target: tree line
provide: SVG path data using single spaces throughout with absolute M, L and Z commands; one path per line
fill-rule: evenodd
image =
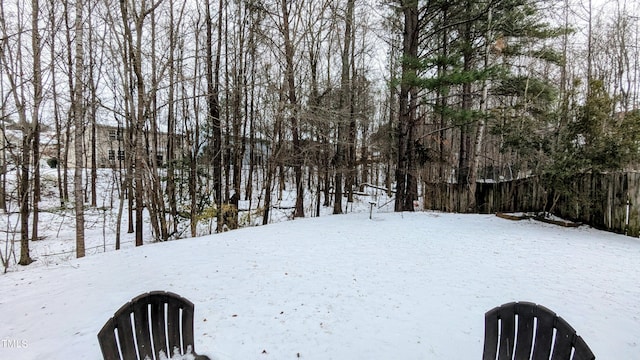
M 463 187 L 467 195 L 460 209 L 476 212 L 475 193 L 478 181 L 501 181 L 535 176 L 547 185 L 550 195 L 547 210 L 552 210 L 555 199 L 569 191 L 568 182 L 577 173 L 633 169 L 640 136 L 639 92 L 640 84 L 638 3 L 620 0 L 594 5 L 592 1 L 508 0 L 295 0 L 100 0 L 78 1 L 13 0 L 0 3 L 0 74 L 2 155 L 0 170 L 0 206 L 6 213 L 12 204 L 19 209 L 21 251 L 19 264 L 30 264 L 29 241 L 38 237 L 42 161 L 54 161 L 58 173 L 56 188 L 62 209 L 73 206 L 76 222 L 76 256 L 84 256 L 85 207 L 97 207 L 100 125 L 118 128 L 120 165 L 116 166 L 118 228 L 115 248 L 119 248 L 121 231 L 135 233 L 136 246 L 149 236 L 161 241 L 183 236 L 179 226 L 187 222 L 190 236 L 198 235 L 198 221 L 207 216 L 216 218 L 215 231 L 223 230 L 228 209 L 237 211 L 241 199 L 267 224 L 273 204 L 287 191 L 295 195 L 291 217 L 318 216 L 323 206 L 338 214 L 345 211 L 359 185 L 374 184 L 395 195 L 395 211 L 411 211 L 426 186 L 448 183 Z M 152 234 L 144 234 L 144 216 L 150 219 Z M 127 228 L 119 229 L 122 218 Z

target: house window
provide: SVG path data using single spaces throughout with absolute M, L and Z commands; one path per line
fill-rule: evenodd
M 111 161 L 115 160 L 115 151 L 110 149 L 108 152 L 108 160 Z
M 118 160 L 125 160 L 125 154 L 124 150 L 118 150 Z
M 119 129 L 110 129 L 109 132 L 109 139 L 113 141 L 118 140 L 122 140 L 122 131 Z

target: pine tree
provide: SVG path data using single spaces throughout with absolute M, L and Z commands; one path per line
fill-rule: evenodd
M 545 122 L 549 107 L 555 94 L 554 89 L 543 79 L 539 79 L 520 64 L 529 64 L 532 68 L 541 63 L 558 63 L 562 60 L 556 53 L 544 46 L 544 40 L 558 36 L 561 32 L 544 23 L 541 19 L 538 3 L 526 0 L 505 0 L 489 2 L 457 1 L 430 1 L 421 11 L 425 14 L 420 18 L 430 20 L 420 24 L 420 56 L 416 61 L 419 70 L 415 80 L 416 86 L 422 90 L 422 104 L 428 105 L 433 116 L 433 131 L 419 138 L 416 146 L 421 154 L 416 158 L 422 162 L 437 161 L 437 180 L 448 182 L 450 175 L 467 196 L 460 198 L 459 209 L 465 211 L 476 211 L 475 189 L 482 165 L 480 159 L 484 157 L 484 136 L 488 128 L 493 134 L 519 136 L 524 128 L 513 121 L 518 118 L 528 126 L 535 127 Z M 509 146 L 523 145 L 514 140 Z M 433 138 L 434 143 L 424 143 Z
M 552 212 L 558 200 L 562 197 L 572 197 L 577 196 L 574 189 L 574 182 L 584 174 L 595 174 L 612 171 L 619 171 L 630 166 L 639 154 L 640 132 L 640 111 L 615 114 L 613 105 L 614 101 L 606 90 L 602 81 L 592 80 L 589 86 L 588 94 L 583 105 L 570 109 L 572 116 L 566 125 L 558 129 L 558 145 L 552 155 L 552 160 L 544 170 L 542 178 L 544 186 L 548 189 L 549 197 L 545 210 Z M 576 199 L 577 203 L 581 203 L 588 206 L 591 199 Z M 580 85 L 576 82 L 575 87 Z

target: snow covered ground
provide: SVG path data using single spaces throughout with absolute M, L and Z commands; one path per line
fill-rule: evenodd
M 216 360 L 258 359 L 452 359 L 480 359 L 482 351 L 484 312 L 498 305 L 515 300 L 531 301 L 545 305 L 566 319 L 587 342 L 599 359 L 640 359 L 640 240 L 582 227 L 566 228 L 529 220 L 515 222 L 488 215 L 468 215 L 433 213 L 374 213 L 372 221 L 367 212 L 294 221 L 250 228 L 204 237 L 166 242 L 33 267 L 0 276 L 0 359 L 101 359 L 96 333 L 121 305 L 142 292 L 165 289 L 180 294 L 195 303 L 196 350 Z

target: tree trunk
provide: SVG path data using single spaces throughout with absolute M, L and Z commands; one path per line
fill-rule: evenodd
M 353 34 L 352 27 L 355 0 L 348 0 L 345 18 L 344 42 L 341 57 L 342 66 L 341 71 L 341 84 L 339 104 L 340 111 L 339 111 L 336 154 L 335 153 L 336 172 L 334 178 L 334 214 L 342 214 L 343 182 L 345 176 L 350 180 L 350 170 L 346 171 L 349 166 L 351 145 L 349 142 L 351 129 L 350 125 L 353 117 L 352 105 L 351 72 L 352 49 L 351 45 Z M 351 182 L 347 180 L 347 192 L 351 186 Z
M 351 71 L 348 80 L 350 84 L 349 89 L 349 110 L 348 114 L 349 125 L 348 125 L 346 162 L 347 168 L 345 185 L 346 183 L 347 199 L 347 203 L 353 203 L 354 199 L 353 194 L 354 188 L 357 184 L 357 168 L 356 159 L 357 137 L 357 121 L 355 111 L 357 92 L 355 83 L 357 78 L 355 55 L 355 26 L 353 26 L 353 0 L 349 0 L 347 7 L 347 15 L 348 21 L 352 23 L 349 30 L 351 31 L 348 35 L 345 30 L 345 36 L 352 38 L 349 42 L 351 47 L 349 52 Z
M 126 29 L 129 33 L 129 44 L 132 49 L 131 53 L 133 62 L 132 70 L 134 70 L 137 99 L 135 109 L 135 114 L 133 130 L 134 151 L 134 187 L 135 209 L 135 246 L 143 246 L 143 217 L 145 205 L 144 202 L 144 180 L 143 171 L 145 163 L 144 142 L 143 132 L 145 121 L 145 88 L 144 77 L 142 71 L 142 49 L 143 17 L 139 17 L 135 23 L 136 31 L 135 46 L 131 36 L 127 15 Z
M 396 190 L 395 211 L 413 211 L 413 202 L 417 197 L 417 186 L 414 142 L 415 138 L 417 95 L 417 90 L 411 82 L 416 76 L 415 60 L 417 59 L 419 25 L 418 20 L 418 5 L 416 1 L 410 0 L 405 0 L 402 2 L 404 17 L 403 49 L 402 76 L 399 99 L 399 122 L 397 130 L 398 148 L 398 156 L 396 172 Z
M 214 65 L 213 46 L 213 25 L 211 14 L 209 1 L 206 2 L 206 68 L 207 90 L 208 123 L 211 124 L 211 130 L 213 133 L 212 140 L 213 144 L 211 152 L 211 159 L 213 171 L 213 179 L 214 199 L 218 213 L 217 218 L 217 233 L 222 230 L 222 166 L 222 136 L 220 116 L 220 108 L 218 100 L 219 88 L 220 57 L 222 42 L 222 18 L 223 0 L 220 0 L 218 8 L 217 47 L 217 51 Z
M 18 195 L 20 200 L 20 239 L 21 248 L 19 264 L 22 265 L 28 265 L 34 261 L 30 258 L 29 241 L 29 191 L 30 149 L 32 140 L 31 131 L 27 130 L 27 134 L 23 136 L 22 146 L 23 152 L 20 174 L 19 187 Z
M 200 112 L 196 110 L 193 121 L 194 133 L 192 138 L 188 137 L 186 140 L 191 142 L 189 148 L 190 150 L 188 155 L 189 165 L 189 194 L 191 202 L 190 211 L 190 229 L 192 238 L 197 236 L 198 216 L 199 211 L 198 202 L 200 196 L 198 193 L 198 163 L 198 155 L 200 152 Z M 200 60 L 200 37 L 196 37 L 194 46 L 195 50 L 195 58 Z M 183 86 L 183 112 L 187 113 L 188 104 L 187 103 L 186 89 Z M 201 76 L 200 70 L 200 66 L 193 66 L 193 78 L 196 79 Z M 193 97 L 193 109 L 200 109 L 200 97 Z M 194 81 L 192 89 L 193 94 L 197 93 L 198 82 Z M 189 128 L 186 117 L 184 120 L 184 128 Z M 209 57 L 205 64 L 211 61 Z M 208 10 L 206 17 L 210 17 Z M 207 9 L 210 7 L 207 4 Z M 181 73 L 185 70 L 180 70 Z
M 448 126 L 447 112 L 449 88 L 446 84 L 442 87 L 438 87 L 437 92 L 437 101 L 440 132 L 438 132 L 438 150 L 439 157 L 437 166 L 438 170 L 437 177 L 437 183 L 448 183 L 450 174 L 445 171 L 448 170 L 447 162 L 446 143 L 448 142 L 447 135 L 448 131 L 445 130 Z M 449 30 L 445 27 L 442 31 L 441 56 L 446 60 L 449 55 Z M 441 62 L 438 67 L 438 77 L 445 77 L 449 70 L 448 62 Z M 444 7 L 442 17 L 442 23 L 447 24 L 449 20 L 449 15 L 448 8 Z
M 168 201 L 169 212 L 172 224 L 172 228 L 166 230 L 176 234 L 178 230 L 176 186 L 175 179 L 175 158 L 176 118 L 175 113 L 176 109 L 175 98 L 176 79 L 175 52 L 177 45 L 175 29 L 181 27 L 181 16 L 176 25 L 174 18 L 173 0 L 170 3 L 169 46 L 170 45 L 168 62 L 169 82 L 168 97 L 167 101 L 168 105 L 166 145 L 165 159 L 160 160 L 164 163 L 159 166 L 166 166 L 166 193 Z
M 75 131 L 74 136 L 75 165 L 74 174 L 74 194 L 76 225 L 76 256 L 79 258 L 85 256 L 84 221 L 84 198 L 82 180 L 84 151 L 83 142 L 83 138 L 84 126 L 83 122 L 84 112 L 84 98 L 83 71 L 84 67 L 83 50 L 83 1 L 76 1 L 75 10 L 75 45 L 76 49 L 75 60 L 75 74 L 74 78 L 75 82 L 73 104 L 73 111 Z
M 263 225 L 267 225 L 269 221 L 270 212 L 271 206 L 272 185 L 273 171 L 272 159 L 267 159 L 266 167 L 265 184 L 264 190 L 265 192 L 264 208 L 263 212 L 262 223 Z
M 295 83 L 294 62 L 294 46 L 290 36 L 289 13 L 289 8 L 287 0 L 282 0 L 282 30 L 284 41 L 286 68 L 285 78 L 286 78 L 288 90 L 288 98 L 290 106 L 290 121 L 292 134 L 293 154 L 293 160 L 292 158 L 296 187 L 296 199 L 294 217 L 304 217 L 304 187 L 302 173 L 303 157 L 299 133 L 298 107 Z
M 7 155 L 8 151 L 5 150 L 7 146 L 6 135 L 6 126 L 4 121 L 0 121 L 0 149 L 2 149 L 0 156 L 0 212 L 7 212 L 7 159 L 8 161 Z M 4 119 L 7 116 L 6 111 L 6 103 L 2 102 L 0 105 L 0 119 Z M 0 81 L 0 94 L 5 94 L 4 81 Z M 0 5 L 0 16 L 4 16 L 4 9 L 2 5 Z M 4 61 L 4 55 L 1 48 L 0 51 L 0 59 Z M 4 73 L 4 69 L 0 66 L 0 72 Z M 5 271 L 9 263 L 5 264 Z M 54 95 L 55 93 L 55 86 L 54 88 Z
M 119 198 L 116 224 L 115 245 L 115 250 L 120 250 L 121 244 L 121 226 L 123 214 L 125 199 L 125 193 L 127 188 L 126 183 L 123 179 L 122 169 L 118 167 L 118 174 L 114 170 L 113 179 L 113 183 L 119 182 L 120 186 L 118 194 Z
M 148 202 L 147 206 L 150 216 L 150 223 L 155 234 L 156 239 L 162 241 L 168 240 L 169 234 L 166 214 L 167 214 L 164 195 L 165 195 L 161 180 L 159 159 L 160 139 L 161 135 L 158 123 L 158 98 L 156 90 L 158 86 L 160 74 L 158 72 L 157 41 L 157 35 L 156 15 L 155 11 L 150 11 L 151 33 L 151 103 L 149 106 L 150 110 L 146 110 L 149 114 L 144 117 L 148 117 L 151 123 L 149 131 L 145 131 L 145 159 L 148 159 L 148 174 L 144 181 L 150 183 L 145 188 L 147 194 Z M 169 79 L 169 87 L 168 112 L 172 113 L 175 106 L 173 99 L 173 72 L 175 67 L 174 60 L 174 49 L 172 29 L 175 27 L 173 13 L 173 0 L 169 0 L 169 27 L 170 31 L 169 40 L 169 55 L 168 66 L 170 70 Z
M 40 183 L 40 124 L 39 113 L 43 97 L 42 93 L 43 91 L 41 61 L 41 42 L 38 22 L 40 17 L 39 0 L 32 0 L 32 31 L 33 71 L 33 91 L 34 105 L 32 111 L 31 125 L 33 130 L 33 167 L 34 171 L 33 178 L 33 211 L 32 234 L 31 239 L 35 242 L 39 237 L 38 231 L 39 221 L 39 204 L 41 196 Z
M 256 165 L 256 147 L 255 128 L 256 118 L 255 103 L 256 97 L 255 93 L 256 83 L 256 78 L 255 74 L 256 70 L 256 29 L 258 25 L 252 9 L 249 9 L 248 16 L 251 22 L 249 30 L 248 50 L 248 60 L 246 61 L 251 67 L 249 71 L 250 77 L 249 81 L 250 81 L 248 94 L 245 96 L 249 98 L 248 118 L 249 124 L 249 165 L 245 190 L 245 200 L 249 202 L 249 214 L 251 214 L 253 195 L 253 191 L 254 173 Z
M 6 189 L 7 181 L 6 177 L 7 173 L 7 151 L 2 151 L 0 155 L 0 212 L 7 212 L 7 194 Z M 6 146 L 6 138 L 5 123 L 0 121 L 0 148 L 4 150 Z M 0 107 L 0 118 L 4 118 L 6 116 L 4 102 Z M 4 93 L 4 86 L 2 82 L 0 82 L 0 93 Z
M 98 175 L 97 168 L 97 154 L 96 123 L 98 104 L 98 94 L 97 96 L 98 86 L 96 78 L 95 80 L 96 64 L 102 59 L 97 59 L 96 48 L 90 45 L 88 53 L 89 59 L 89 86 L 91 99 L 90 104 L 90 155 L 91 159 L 90 166 L 91 171 L 90 182 L 90 195 L 91 193 L 90 203 L 93 208 L 97 207 L 97 179 Z M 93 32 L 93 26 L 90 26 L 88 30 L 88 43 L 92 44 L 95 43 Z M 88 22 L 92 23 L 92 11 L 88 11 Z
M 242 112 L 247 99 L 243 97 L 246 88 L 245 73 L 245 27 L 246 17 L 242 10 L 242 3 L 236 4 L 235 25 L 236 39 L 234 39 L 234 46 L 235 60 L 232 71 L 232 111 L 233 151 L 232 159 L 233 165 L 233 190 L 234 188 L 233 204 L 237 210 L 238 204 L 241 194 L 243 160 L 246 142 L 244 134 L 246 131 L 246 111 Z M 233 227 L 237 227 L 237 222 L 235 222 Z
M 63 179 L 62 183 L 63 187 L 63 197 L 65 204 L 69 199 L 69 187 L 71 182 L 69 179 L 69 165 L 75 166 L 75 164 L 69 164 L 69 156 L 72 149 L 72 145 L 76 135 L 71 133 L 74 124 L 73 109 L 73 102 L 75 98 L 74 72 L 71 70 L 73 67 L 73 49 L 74 47 L 72 33 L 74 26 L 71 22 L 70 16 L 72 12 L 69 8 L 71 3 L 67 0 L 63 1 L 63 2 L 63 7 L 65 26 L 66 56 L 66 62 L 68 67 L 67 76 L 67 84 L 70 92 L 69 96 L 71 100 L 71 105 L 67 112 L 67 119 L 65 129 L 63 162 Z

